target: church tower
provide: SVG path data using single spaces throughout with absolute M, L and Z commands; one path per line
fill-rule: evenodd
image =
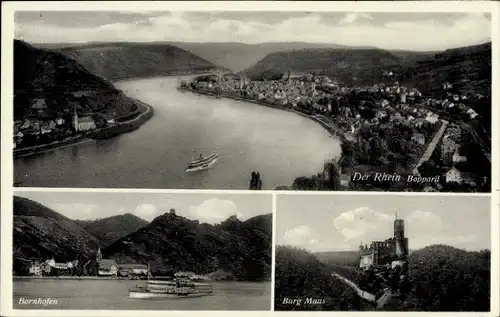
M 74 126 L 75 131 L 78 131 L 78 115 L 76 109 L 76 105 L 74 105 L 73 123 L 73 128 Z
M 394 237 L 396 244 L 396 255 L 398 258 L 402 258 L 406 257 L 408 251 L 407 248 L 407 238 L 405 238 L 404 231 L 404 220 L 400 219 L 398 219 L 397 210 L 395 214 L 394 227 Z
M 98 248 L 96 256 L 96 260 L 98 264 L 99 263 L 102 261 L 102 254 L 100 248 Z

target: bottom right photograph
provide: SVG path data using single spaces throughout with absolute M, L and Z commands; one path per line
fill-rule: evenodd
M 276 231 L 274 307 L 276 311 L 304 310 L 327 311 L 383 311 L 490 312 L 491 228 L 491 215 L 490 196 L 434 195 L 371 195 L 366 194 L 332 195 L 276 195 Z

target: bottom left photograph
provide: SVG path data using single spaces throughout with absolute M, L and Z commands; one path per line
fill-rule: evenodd
M 98 192 L 28 191 L 14 192 L 13 211 L 13 309 L 135 310 L 271 310 L 272 214 L 272 196 L 267 194 L 157 193 L 131 192 Z

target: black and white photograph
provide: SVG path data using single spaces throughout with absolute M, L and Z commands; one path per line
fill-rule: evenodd
M 94 192 L 41 192 L 23 191 L 15 193 L 13 200 L 13 308 L 19 310 L 25 309 L 112 310 L 234 310 L 245 311 L 252 310 L 271 311 L 272 205 L 272 196 L 264 194 L 187 194 Z
M 361 311 L 490 312 L 491 244 L 491 196 L 406 196 L 366 195 L 356 194 L 323 196 L 301 195 L 277 195 L 274 308 L 278 311 L 309 310 L 316 311 Z
M 490 12 L 395 12 L 261 11 L 98 11 L 33 11 L 15 11 L 13 48 L 14 78 L 13 107 L 14 186 L 19 187 L 288 190 L 455 192 L 491 192 L 491 155 L 492 17 Z

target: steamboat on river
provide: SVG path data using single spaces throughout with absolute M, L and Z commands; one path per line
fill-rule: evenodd
M 201 171 L 209 168 L 213 166 L 217 161 L 219 157 L 219 153 L 214 153 L 206 157 L 203 157 L 201 153 L 199 159 L 193 160 L 195 159 L 193 159 L 186 170 L 186 172 L 190 172 Z
M 209 295 L 212 293 L 212 285 L 208 283 L 203 283 L 195 282 L 193 276 L 186 275 L 186 276 L 176 274 L 177 276 L 172 280 L 150 280 L 148 274 L 148 279 L 146 285 L 141 286 L 137 285 L 133 287 L 129 290 L 129 298 L 140 299 L 171 298 L 178 298 L 197 297 Z

